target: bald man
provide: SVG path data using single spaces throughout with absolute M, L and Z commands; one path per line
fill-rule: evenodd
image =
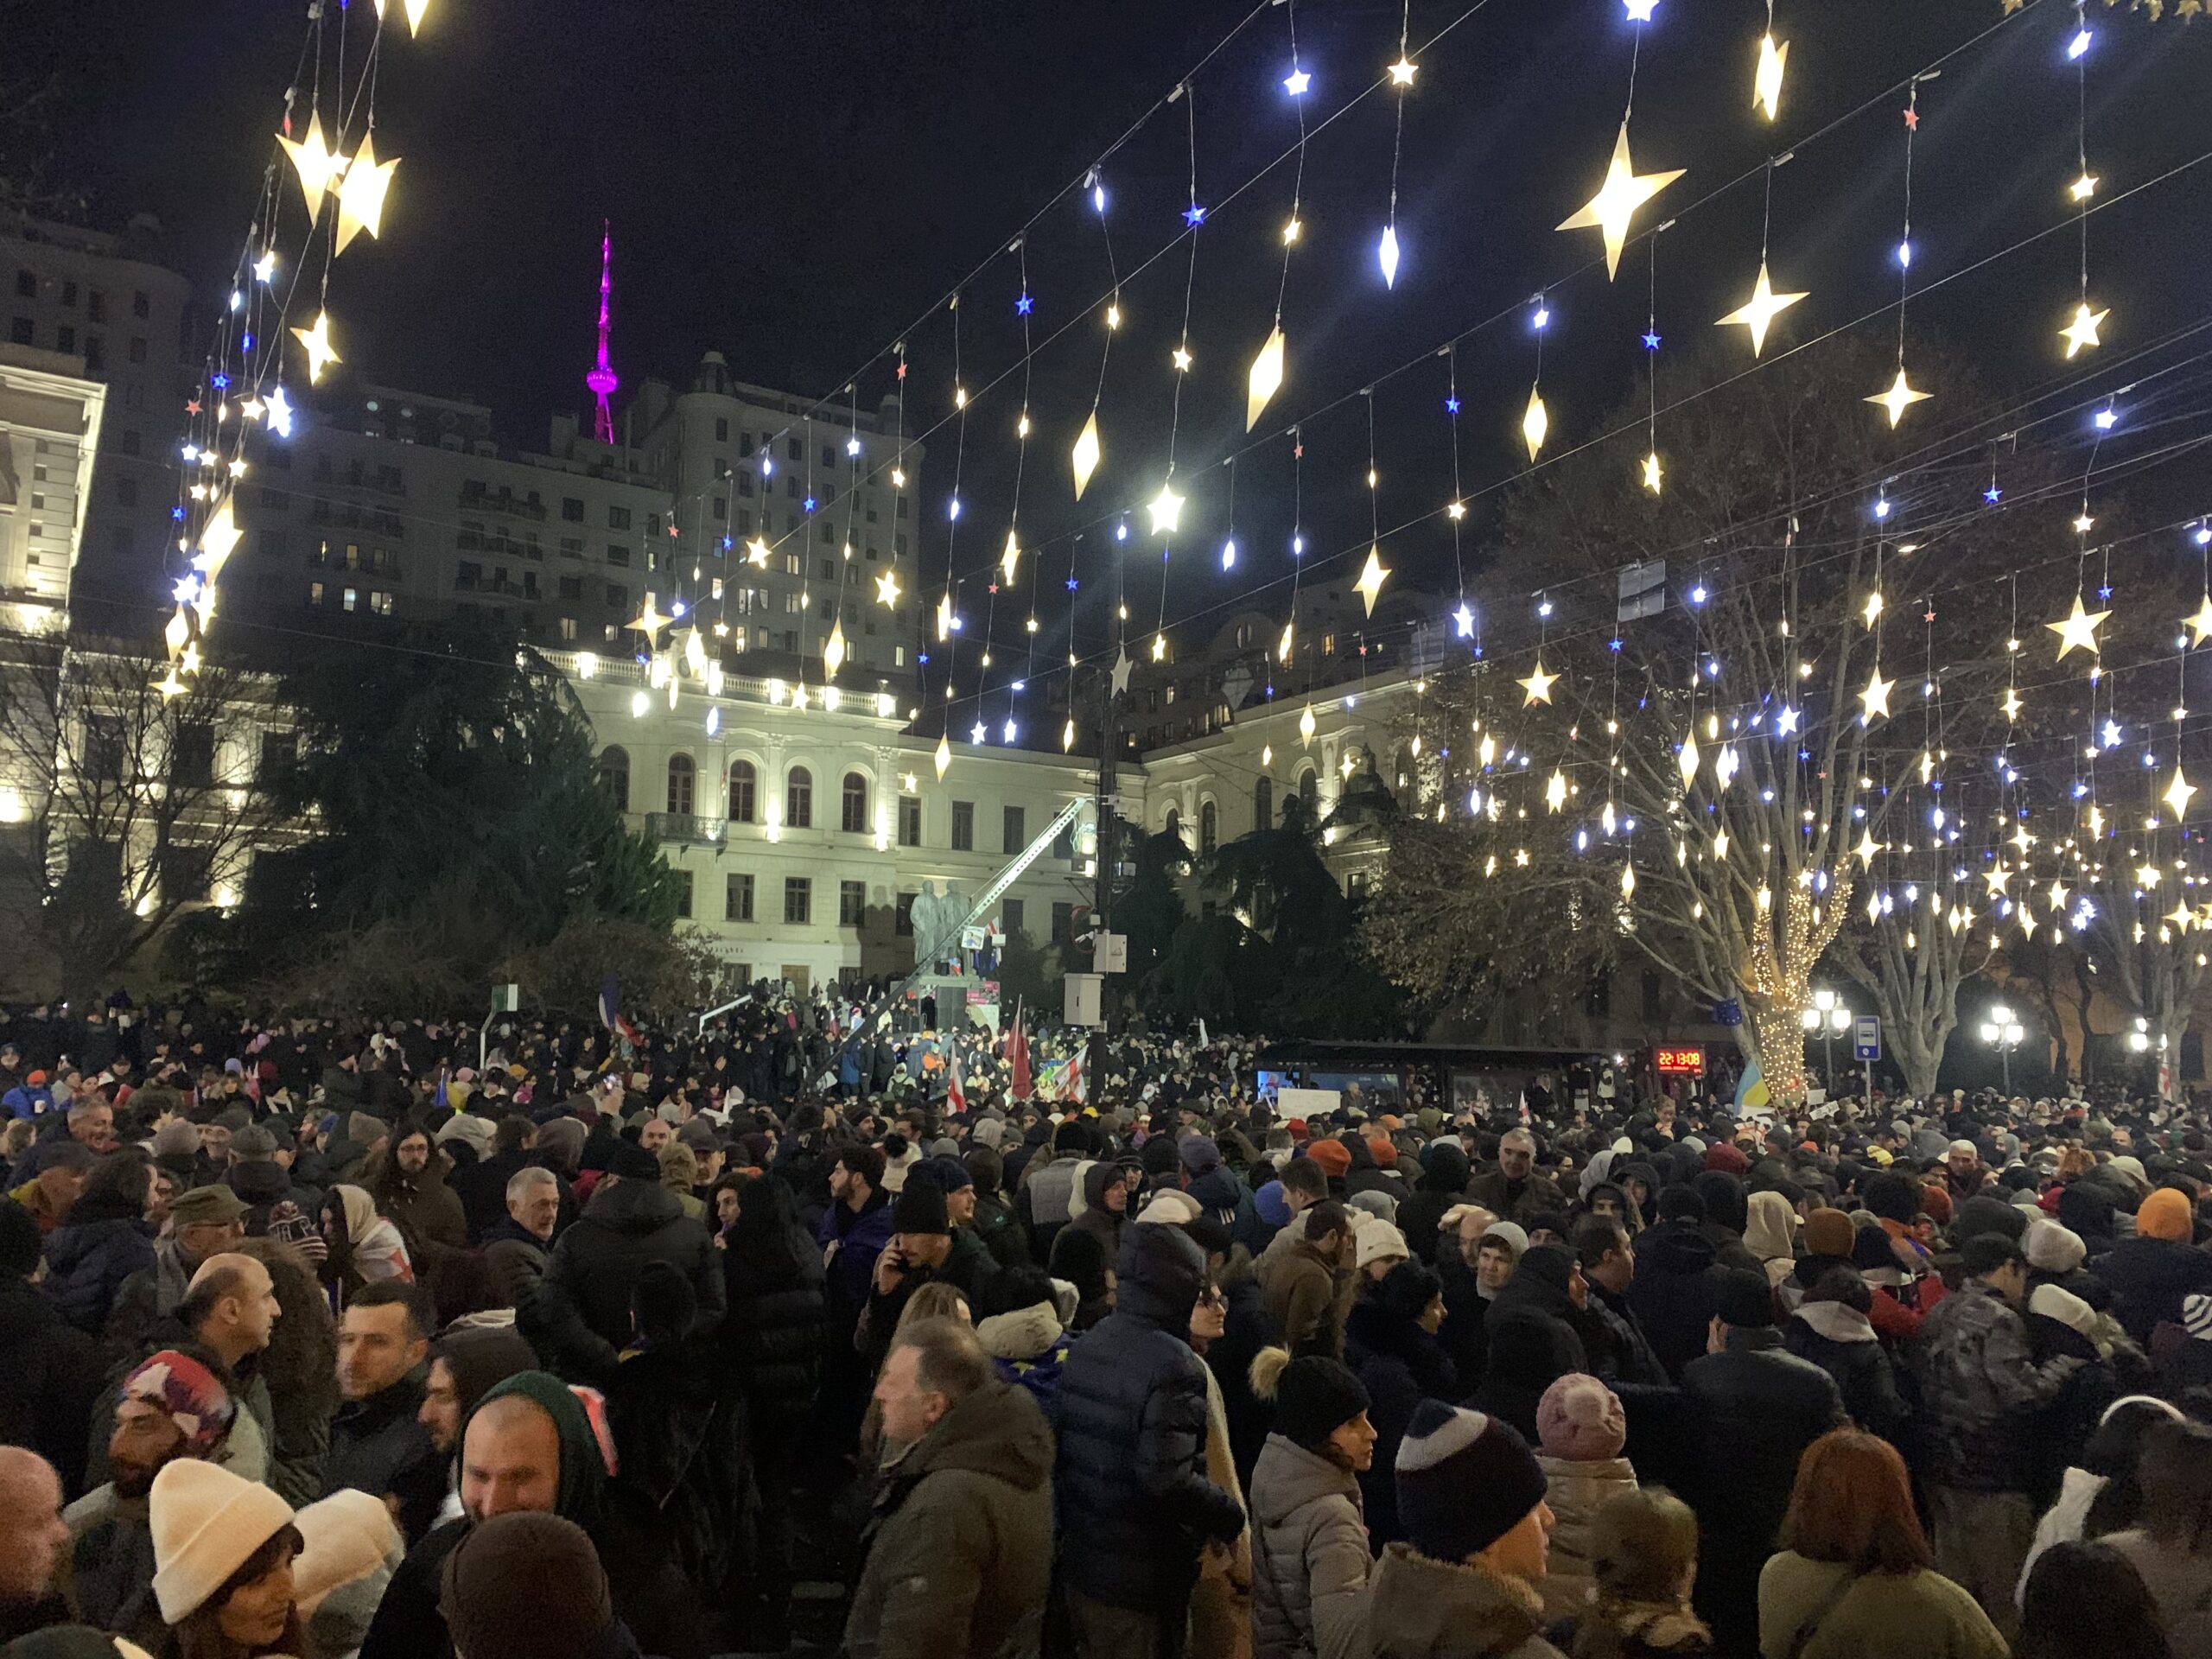
M 0 1446 L 0 1646 L 36 1630 L 71 1622 L 67 1606 L 54 1588 L 63 1551 L 69 1544 L 69 1532 L 60 1515 L 61 1484 L 54 1468 L 38 1454 L 14 1446 Z
M 244 1478 L 264 1482 L 276 1434 L 273 1403 L 259 1357 L 269 1346 L 280 1310 L 269 1270 L 261 1262 L 242 1253 L 223 1252 L 209 1256 L 194 1272 L 175 1314 L 193 1342 L 217 1356 L 227 1373 L 226 1382 L 241 1412 L 220 1461 Z

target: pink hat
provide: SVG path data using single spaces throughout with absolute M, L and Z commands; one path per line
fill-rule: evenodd
M 1618 1397 L 1599 1379 L 1583 1373 L 1569 1373 L 1556 1379 L 1546 1390 L 1538 1405 L 1536 1421 L 1541 1450 L 1548 1456 L 1569 1461 L 1598 1461 L 1618 1456 L 1625 1440 L 1625 1412 Z

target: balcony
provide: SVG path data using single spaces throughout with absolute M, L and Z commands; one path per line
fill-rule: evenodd
M 682 845 L 722 845 L 726 838 L 727 821 L 723 818 L 678 813 L 649 813 L 645 815 L 646 833 L 652 840 Z
M 464 511 L 506 514 L 542 523 L 547 519 L 547 512 L 542 502 L 536 502 L 506 494 L 481 492 L 472 493 L 464 491 L 458 505 Z

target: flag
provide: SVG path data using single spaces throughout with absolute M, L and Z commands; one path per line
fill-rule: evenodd
M 1747 1060 L 1738 1082 L 1734 1101 L 1739 1112 L 1767 1109 L 1770 1104 L 1770 1095 L 1756 1058 Z
M 1211 1046 L 1205 1019 L 1201 1017 L 1198 1021 L 1199 1043 L 1201 1048 Z
M 947 1101 L 952 1114 L 965 1116 L 967 1107 L 957 1062 L 947 1065 Z
M 603 1027 L 611 1033 L 620 1035 L 634 1046 L 642 1046 L 642 1037 L 633 1024 L 620 1014 L 619 1007 L 619 979 L 610 975 L 603 982 L 599 996 L 599 1014 Z
M 1066 1102 L 1084 1100 L 1086 1096 L 1079 1052 L 1064 1059 L 1048 1064 L 1037 1075 L 1035 1093 L 1038 1098 Z
M 1008 1046 L 1012 1096 L 1016 1099 L 1029 1099 L 1033 1092 L 1028 1046 L 1021 1016 L 1021 1006 L 1018 1001 L 1016 1014 Z

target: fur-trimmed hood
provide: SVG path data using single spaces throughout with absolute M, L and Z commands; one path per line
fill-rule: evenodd
M 1370 1591 L 1370 1636 L 1375 1659 L 1554 1659 L 1558 1651 L 1542 1639 L 1543 1611 L 1541 1599 L 1529 1585 L 1471 1564 L 1443 1563 L 1420 1554 L 1404 1542 L 1392 1542 L 1377 1562 Z

